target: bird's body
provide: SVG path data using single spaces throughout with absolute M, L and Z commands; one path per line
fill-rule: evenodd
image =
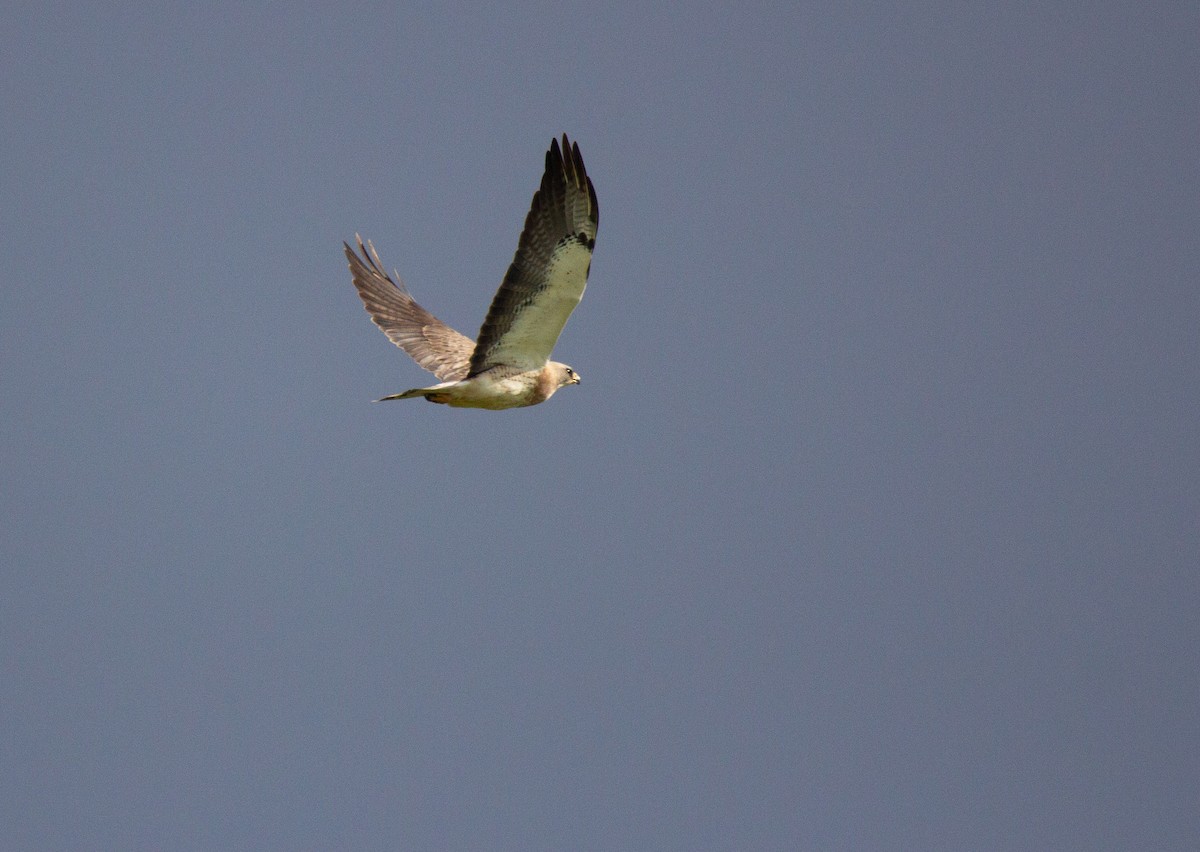
M 428 401 L 456 407 L 484 408 L 496 410 L 534 405 L 546 400 L 558 389 L 568 384 L 579 384 L 579 379 L 572 369 L 556 362 L 550 362 L 541 369 L 534 371 L 518 371 L 511 368 L 497 367 L 467 379 L 445 382 L 430 387 L 413 389 L 402 393 L 383 397 L 380 401 L 425 397 Z
M 358 251 L 344 245 L 354 284 L 373 322 L 417 363 L 443 380 L 438 384 L 387 396 L 383 400 L 420 398 L 451 406 L 498 410 L 539 404 L 564 385 L 580 383 L 572 367 L 548 359 L 565 323 L 584 293 L 598 224 L 598 204 L 577 145 L 571 145 L 564 134 L 561 152 L 555 139 L 546 155 L 546 167 L 539 190 L 535 193 L 515 255 L 475 341 L 450 328 L 415 302 L 404 287 L 387 276 L 373 246 L 358 239 Z

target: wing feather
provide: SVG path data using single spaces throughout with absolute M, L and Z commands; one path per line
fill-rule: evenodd
M 469 375 L 475 375 L 499 365 L 538 370 L 546 363 L 565 324 L 584 293 L 598 226 L 598 203 L 577 144 L 571 144 L 564 133 L 561 151 L 557 140 L 553 140 L 545 161 L 545 170 L 539 190 L 534 194 L 515 256 L 495 296 L 480 331 L 470 363 Z
M 344 243 L 345 252 L 356 288 L 372 320 L 390 339 L 421 366 L 444 381 L 456 381 L 467 377 L 475 342 L 442 322 L 414 301 L 402 284 L 393 281 L 386 273 L 373 246 L 356 235 L 358 253 Z

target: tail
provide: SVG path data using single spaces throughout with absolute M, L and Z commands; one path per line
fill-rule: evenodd
M 376 402 L 411 399 L 424 397 L 434 389 L 431 388 L 416 388 L 400 393 L 386 396 L 376 400 Z

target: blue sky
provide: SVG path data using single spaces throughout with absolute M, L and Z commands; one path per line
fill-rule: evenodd
M 9 13 L 0 40 L 5 168 L 1 173 L 0 422 L 1 845 L 6 848 L 889 849 L 1193 849 L 1200 842 L 1198 445 L 1200 209 L 1200 12 L 1186 4 L 1008 4 L 644 6 L 523 3 L 407 12 L 389 4 L 26 5 Z M 600 227 L 589 289 L 555 351 L 585 377 L 541 407 L 499 413 L 370 400 L 430 379 L 372 327 L 352 288 L 340 244 L 361 232 L 429 310 L 473 336 L 510 259 L 551 138 L 565 131 L 579 143 L 600 199 Z

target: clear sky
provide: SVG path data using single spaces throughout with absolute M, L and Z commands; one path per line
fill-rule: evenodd
M 404 11 L 389 3 L 16 4 L 0 28 L 0 258 L 0 849 L 1194 849 L 1200 846 L 1200 499 L 1200 8 L 1195 4 L 582 4 L 562 1 Z M 554 353 L 584 377 L 540 407 L 496 413 L 370 400 L 432 380 L 372 326 L 352 287 L 340 245 L 359 231 L 439 317 L 473 336 L 512 253 L 551 138 L 565 131 L 579 143 L 600 199 L 600 227 L 589 289 Z

